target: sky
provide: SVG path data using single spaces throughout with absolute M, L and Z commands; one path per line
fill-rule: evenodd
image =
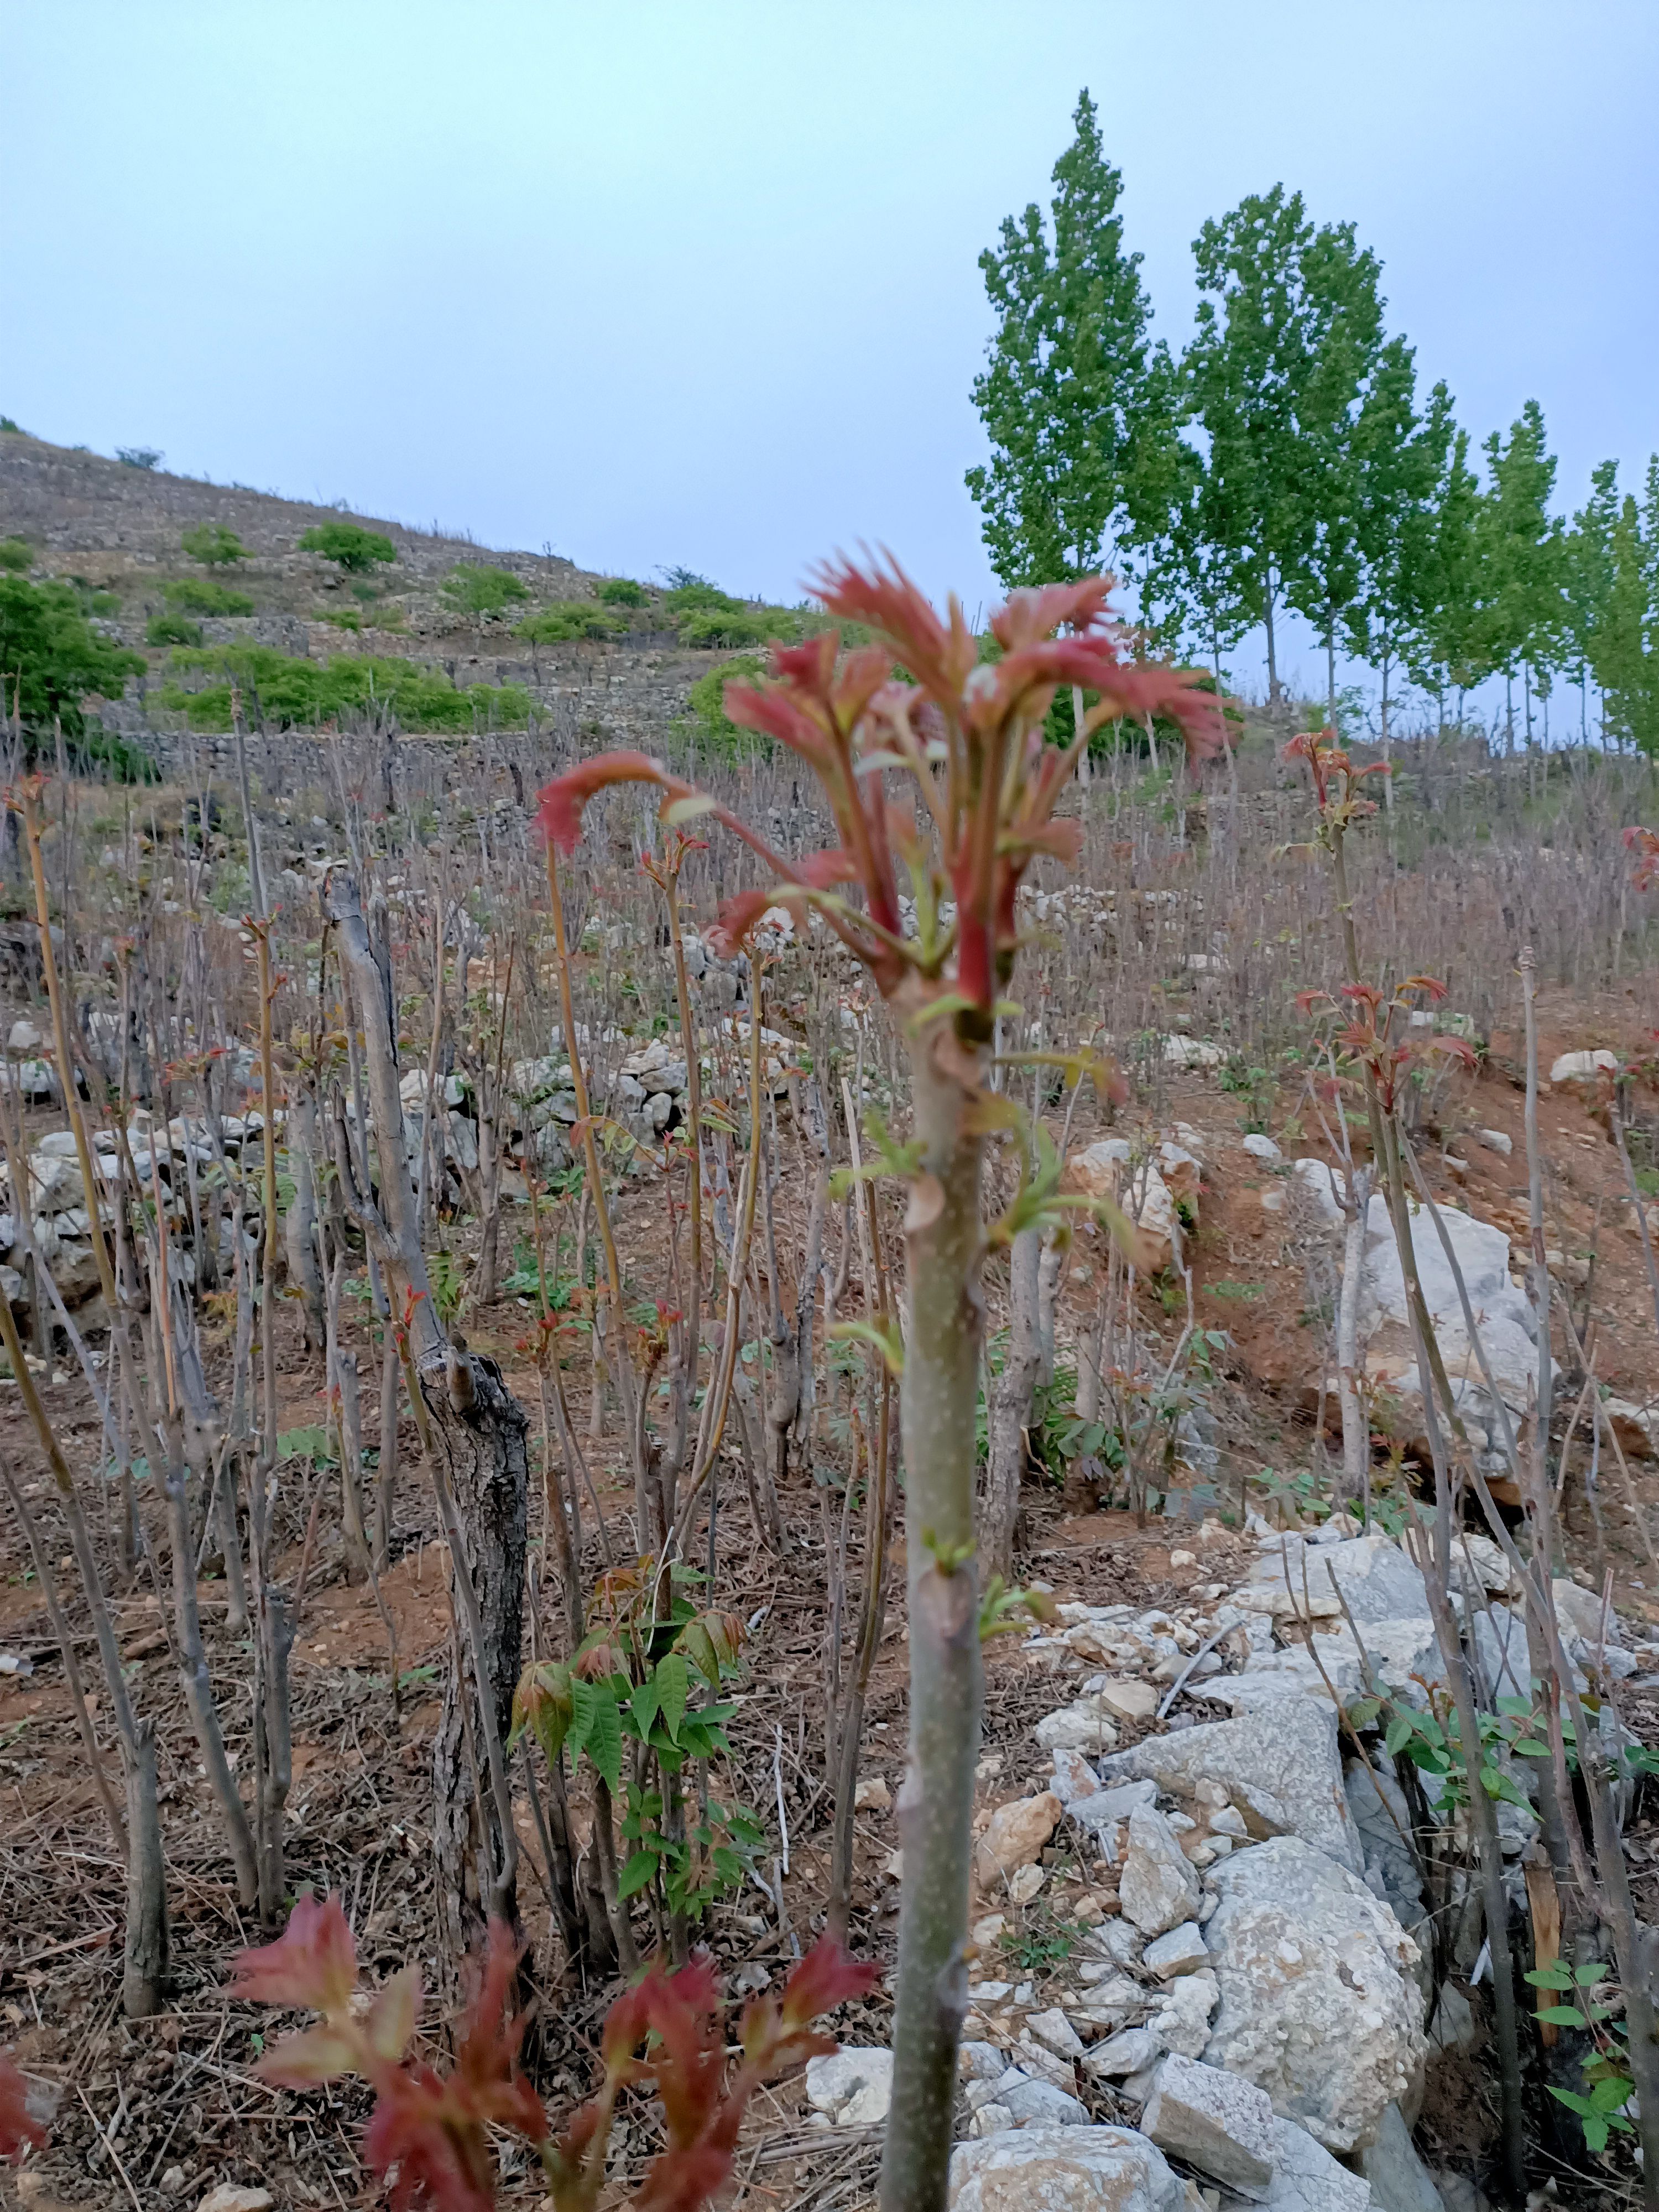
M 971 612 L 997 596 L 963 474 L 984 452 L 969 392 L 991 326 L 977 261 L 1004 216 L 1047 196 L 1081 86 L 1091 89 L 1156 312 L 1155 331 L 1178 346 L 1191 326 L 1191 243 L 1203 221 L 1279 181 L 1302 191 L 1316 220 L 1350 220 L 1382 260 L 1390 326 L 1414 342 L 1424 381 L 1444 376 L 1477 442 L 1536 397 L 1560 463 L 1559 505 L 1581 503 L 1594 463 L 1614 456 L 1632 483 L 1659 442 L 1659 10 L 1651 1 L 1285 0 L 1250 10 L 1231 0 L 1024 0 L 994 8 L 976 0 L 630 0 L 624 8 L 541 0 L 13 1 L 0 65 L 0 410 L 58 443 L 160 447 L 168 467 L 569 556 L 584 566 L 648 578 L 681 563 L 739 592 L 797 599 L 816 558 L 864 543 L 888 544 L 933 592 L 957 589 Z M 1235 679 L 1261 688 L 1261 639 L 1234 655 Z M 1304 640 L 1290 657 L 1321 690 L 1318 656 Z

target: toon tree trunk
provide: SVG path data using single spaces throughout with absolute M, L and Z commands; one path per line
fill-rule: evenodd
M 1043 1363 L 1040 1317 L 1042 1231 L 1034 1226 L 1018 1232 L 1010 1251 L 1010 1334 L 1005 1364 L 992 1389 L 988 1484 L 981 1546 L 984 1571 L 1011 1582 L 1033 1394 Z
M 501 1742 L 510 1734 L 513 1694 L 520 1674 L 529 1483 L 526 1415 L 492 1360 L 470 1353 L 475 1403 L 462 1412 L 452 1405 L 443 1370 L 421 1379 L 431 1423 L 433 1450 L 443 1456 L 467 1555 L 463 1565 L 478 1596 L 490 1711 Z M 502 1865 L 503 1851 L 485 1754 L 486 1723 L 479 1710 L 479 1685 L 465 1620 L 459 1620 L 456 1642 L 460 1656 L 459 1676 L 451 1670 L 434 1747 L 434 1849 L 441 1926 L 447 1955 L 458 1959 L 476 1942 L 490 1912 L 503 1907 L 489 1894 L 487 1869 Z
M 908 1322 L 902 1401 L 910 1659 L 909 1760 L 898 1807 L 904 1866 L 896 1996 L 893 2095 L 881 2177 L 881 2212 L 941 2212 L 945 2204 L 958 2042 L 967 2005 L 967 1936 L 974 1779 L 978 1746 L 981 1677 L 973 1524 L 976 1401 L 982 1313 L 976 1285 L 980 1242 L 981 1139 L 964 1127 L 967 1097 L 923 1044 L 914 1054 L 915 1134 L 925 1148 L 906 1223 Z

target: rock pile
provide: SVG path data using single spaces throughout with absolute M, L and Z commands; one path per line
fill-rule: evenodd
M 1186 2174 L 1214 2205 L 1269 2204 L 1285 2212 L 1389 2212 L 1443 2202 L 1412 2143 L 1409 2125 L 1430 2053 L 1428 1946 L 1415 1940 L 1426 1911 L 1418 1871 L 1394 1819 L 1409 1821 L 1390 1767 L 1347 1756 L 1333 1698 L 1360 1695 L 1367 1671 L 1405 1707 L 1437 1667 L 1421 1567 L 1401 1544 L 1341 1517 L 1313 1535 L 1271 1530 L 1254 1517 L 1243 1547 L 1216 1522 L 1198 1532 L 1195 1553 L 1232 1569 L 1170 1609 L 1067 1604 L 1024 1645 L 1029 1663 L 1070 1680 L 1070 1692 L 1032 1730 L 1053 1761 L 1050 1786 L 981 1815 L 975 1867 L 983 1906 L 963 2058 L 962 2136 L 951 2174 L 956 2212 L 1027 2203 L 1147 2212 L 1190 2203 Z M 1013 1911 L 1042 1892 L 1045 1850 L 1067 1834 L 1091 1887 L 1073 1908 L 1072 1955 L 1042 1984 L 987 1972 Z M 1502 1553 L 1473 1538 L 1458 1606 L 1479 1658 L 1483 1637 L 1520 1636 Z M 1555 1595 L 1565 1639 L 1588 1673 L 1607 1650 L 1634 1668 L 1659 1659 L 1614 1620 L 1604 1626 L 1595 1594 L 1563 1583 Z M 884 2053 L 860 2052 L 811 2094 L 828 2121 L 845 2109 L 854 2074 L 865 2124 L 884 2118 L 891 2080 Z M 1439 1994 L 1433 2046 L 1473 2032 L 1467 2002 L 1451 1984 Z M 1535 1828 L 1525 1809 L 1506 1806 L 1505 1845 L 1518 1859 Z M 1105 2091 L 1129 2125 L 1096 2125 L 1089 2105 Z M 1193 1719 L 1193 1701 L 1231 1711 L 1231 1717 Z

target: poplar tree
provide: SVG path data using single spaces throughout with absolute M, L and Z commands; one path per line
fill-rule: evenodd
M 992 448 L 989 463 L 969 470 L 965 481 L 982 514 L 982 532 L 996 574 L 1007 587 L 1076 579 L 1118 561 L 1135 532 L 1160 447 L 1173 437 L 1173 377 L 1166 352 L 1148 346 L 1149 306 L 1139 272 L 1142 256 L 1123 251 L 1120 172 L 1104 155 L 1094 103 L 1084 89 L 1074 113 L 1075 137 L 1051 173 L 1054 191 L 1048 218 L 1035 202 L 1002 223 L 1000 241 L 979 259 L 998 325 L 971 392 Z
M 1356 656 L 1378 670 L 1381 679 L 1380 737 L 1385 759 L 1390 743 L 1390 681 L 1442 582 L 1436 562 L 1437 521 L 1455 435 L 1450 395 L 1443 382 L 1435 385 L 1422 414 L 1416 406 L 1414 351 L 1398 337 L 1383 347 L 1364 398 L 1353 437 L 1352 528 L 1361 580 L 1344 618 L 1347 641 Z
M 1622 743 L 1632 743 L 1650 757 L 1659 755 L 1659 455 L 1650 462 L 1644 499 L 1626 495 L 1611 532 L 1606 596 L 1593 635 L 1592 656 L 1596 681 L 1602 692 L 1604 729 Z
M 1506 678 L 1506 749 L 1514 750 L 1513 684 L 1517 673 L 1523 677 L 1527 738 L 1532 742 L 1532 691 L 1540 678 L 1547 692 L 1550 672 L 1559 661 L 1566 619 L 1563 532 L 1548 511 L 1556 473 L 1556 460 L 1549 453 L 1539 403 L 1528 400 L 1504 441 L 1494 431 L 1484 449 L 1490 480 L 1478 514 L 1481 608 L 1477 620 L 1490 669 Z
M 1279 185 L 1204 226 L 1194 246 L 1200 292 L 1194 336 L 1182 360 L 1192 414 L 1206 435 L 1212 507 L 1224 518 L 1222 542 L 1239 551 L 1238 574 L 1267 635 L 1270 708 L 1280 703 L 1276 624 L 1287 598 L 1327 628 L 1334 599 L 1345 601 L 1356 580 L 1346 488 L 1354 410 L 1381 340 L 1380 268 L 1374 256 L 1357 246 L 1352 225 L 1313 226 L 1302 200 Z

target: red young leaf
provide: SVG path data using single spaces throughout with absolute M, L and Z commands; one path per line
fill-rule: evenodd
M 332 2016 L 347 2014 L 358 1974 L 355 1942 L 338 1898 L 331 1894 L 320 1905 L 308 1893 L 298 1899 L 283 1936 L 272 1943 L 243 1951 L 233 1962 L 232 1995 L 288 2008 L 307 2008 Z
M 46 2142 L 46 2130 L 29 2114 L 27 2106 L 27 2081 L 9 2055 L 0 2051 L 0 2157 L 13 2158 L 27 2145 L 39 2147 Z

